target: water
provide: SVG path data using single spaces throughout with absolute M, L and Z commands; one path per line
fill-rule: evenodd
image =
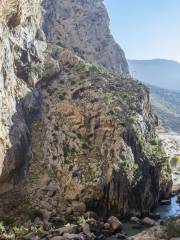
M 143 224 L 141 229 L 135 229 L 134 230 L 133 225 L 137 225 L 135 223 L 127 222 L 123 224 L 123 229 L 128 236 L 132 236 L 137 234 L 147 229 L 148 229 L 148 227 L 144 225 Z
M 169 205 L 160 205 L 156 208 L 154 212 L 156 212 L 160 213 L 161 219 L 155 223 L 159 224 L 160 221 L 167 218 L 172 217 L 180 216 L 180 203 L 177 203 L 177 196 L 171 198 L 171 204 Z M 137 225 L 130 222 L 126 222 L 124 225 L 124 231 L 129 235 L 127 236 L 132 236 L 141 232 L 144 230 L 145 230 L 149 227 L 144 226 L 140 229 L 133 229 L 133 225 Z M 180 175 L 174 175 L 174 184 L 180 184 Z
M 164 219 L 169 217 L 173 217 L 180 216 L 180 204 L 178 203 L 177 202 L 177 195 L 176 197 L 172 197 L 171 200 L 171 205 L 160 205 L 156 210 L 156 212 L 160 213 L 161 217 L 161 219 Z
M 172 217 L 180 216 L 180 204 L 178 203 L 177 202 L 177 196 L 171 198 L 171 205 L 160 205 L 156 208 L 154 212 L 156 212 L 160 213 L 161 219 L 157 221 L 156 222 L 158 225 L 160 221 L 167 218 Z M 133 229 L 133 225 L 137 225 L 130 222 L 126 222 L 125 224 L 124 222 L 124 231 L 129 235 L 127 236 L 132 236 L 141 232 L 147 229 L 149 227 L 145 226 L 144 226 L 140 229 Z

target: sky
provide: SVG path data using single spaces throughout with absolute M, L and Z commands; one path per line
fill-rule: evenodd
M 109 14 L 110 20 L 110 25 L 111 31 L 115 39 L 123 49 L 128 59 L 151 59 L 156 58 L 169 59 L 176 60 L 180 62 L 180 0 L 103 0 L 106 6 Z

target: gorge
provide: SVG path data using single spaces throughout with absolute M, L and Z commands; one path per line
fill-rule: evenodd
M 0 219 L 4 225 L 0 227 L 0 232 L 3 239 L 100 239 L 109 234 L 112 235 L 122 227 L 118 219 L 135 216 L 141 217 L 148 216 L 161 200 L 167 199 L 171 192 L 172 182 L 171 171 L 168 160 L 162 144 L 156 133 L 157 119 L 151 108 L 148 90 L 142 83 L 131 78 L 124 52 L 115 42 L 109 30 L 109 19 L 102 0 L 57 0 L 53 1 L 13 0 L 1 0 L 0 13 L 0 152 Z M 88 226 L 86 219 L 93 219 Z M 96 221 L 97 214 L 101 220 Z

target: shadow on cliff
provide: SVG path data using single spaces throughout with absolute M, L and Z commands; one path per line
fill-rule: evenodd
M 0 178 L 0 193 L 6 192 L 12 189 L 24 176 L 30 160 L 31 158 L 31 143 L 30 130 L 32 122 L 40 116 L 40 96 L 38 91 L 35 89 L 30 92 L 23 98 L 19 100 L 15 98 L 16 104 L 16 113 L 12 117 L 12 125 L 9 132 L 9 136 L 10 142 L 12 147 L 8 150 L 4 159 L 2 171 L 2 174 Z
M 28 167 L 30 161 L 32 157 L 31 146 L 31 126 L 33 122 L 41 118 L 41 104 L 42 106 L 41 90 L 45 89 L 60 73 L 61 75 L 62 69 L 51 75 L 48 75 L 39 80 L 32 90 L 28 92 L 26 96 L 20 99 L 15 98 L 16 104 L 16 111 L 12 118 L 12 125 L 9 131 L 9 136 L 10 142 L 12 147 L 6 152 L 6 156 L 4 158 L 2 173 L 0 177 L 0 194 L 13 190 L 16 185 L 25 177 Z

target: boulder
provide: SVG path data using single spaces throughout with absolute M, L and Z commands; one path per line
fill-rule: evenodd
M 73 202 L 72 207 L 73 212 L 76 213 L 82 214 L 86 212 L 86 205 L 82 202 Z
M 107 222 L 109 223 L 111 228 L 114 232 L 120 230 L 122 230 L 123 226 L 123 225 L 119 220 L 119 219 L 113 216 L 111 216 L 108 220 Z
M 50 238 L 50 240 L 64 240 L 65 238 L 61 236 L 57 236 Z
M 38 238 L 38 236 L 33 232 L 31 232 L 29 233 L 22 238 L 25 240 L 37 240 Z
M 65 240 L 84 240 L 84 236 L 81 234 L 73 234 L 65 233 L 63 236 Z
M 41 211 L 43 218 L 43 223 L 46 229 L 47 227 L 48 229 L 49 223 L 49 221 L 51 213 L 45 209 L 42 209 Z
M 73 224 L 69 225 L 71 224 L 67 225 L 63 227 L 56 229 L 53 231 L 60 235 L 62 235 L 66 233 L 73 234 L 77 233 L 78 231 L 78 226 Z
M 111 226 L 110 225 L 109 223 L 105 223 L 104 225 L 104 229 L 109 230 Z
M 71 215 L 73 211 L 71 207 L 69 207 L 66 209 L 66 213 L 70 215 L 70 213 Z
M 145 217 L 142 221 L 142 223 L 146 225 L 153 226 L 155 225 L 155 221 L 152 219 L 148 217 Z
M 114 236 L 118 239 L 123 239 L 121 240 L 126 239 L 127 239 L 127 236 L 123 233 L 118 233 Z
M 95 238 L 98 240 L 104 240 L 105 238 L 106 237 L 102 234 L 98 236 Z
M 176 238 L 172 238 L 169 240 L 180 240 L 180 237 L 174 237 Z
M 90 227 L 89 224 L 86 223 L 82 225 L 82 229 L 84 234 L 86 235 L 88 239 L 95 239 L 95 235 L 90 231 Z
M 141 221 L 139 218 L 134 216 L 135 217 L 132 217 L 131 216 L 130 221 L 136 223 L 140 223 Z
M 173 184 L 172 190 L 173 191 L 171 192 L 176 194 L 180 192 L 180 184 Z

